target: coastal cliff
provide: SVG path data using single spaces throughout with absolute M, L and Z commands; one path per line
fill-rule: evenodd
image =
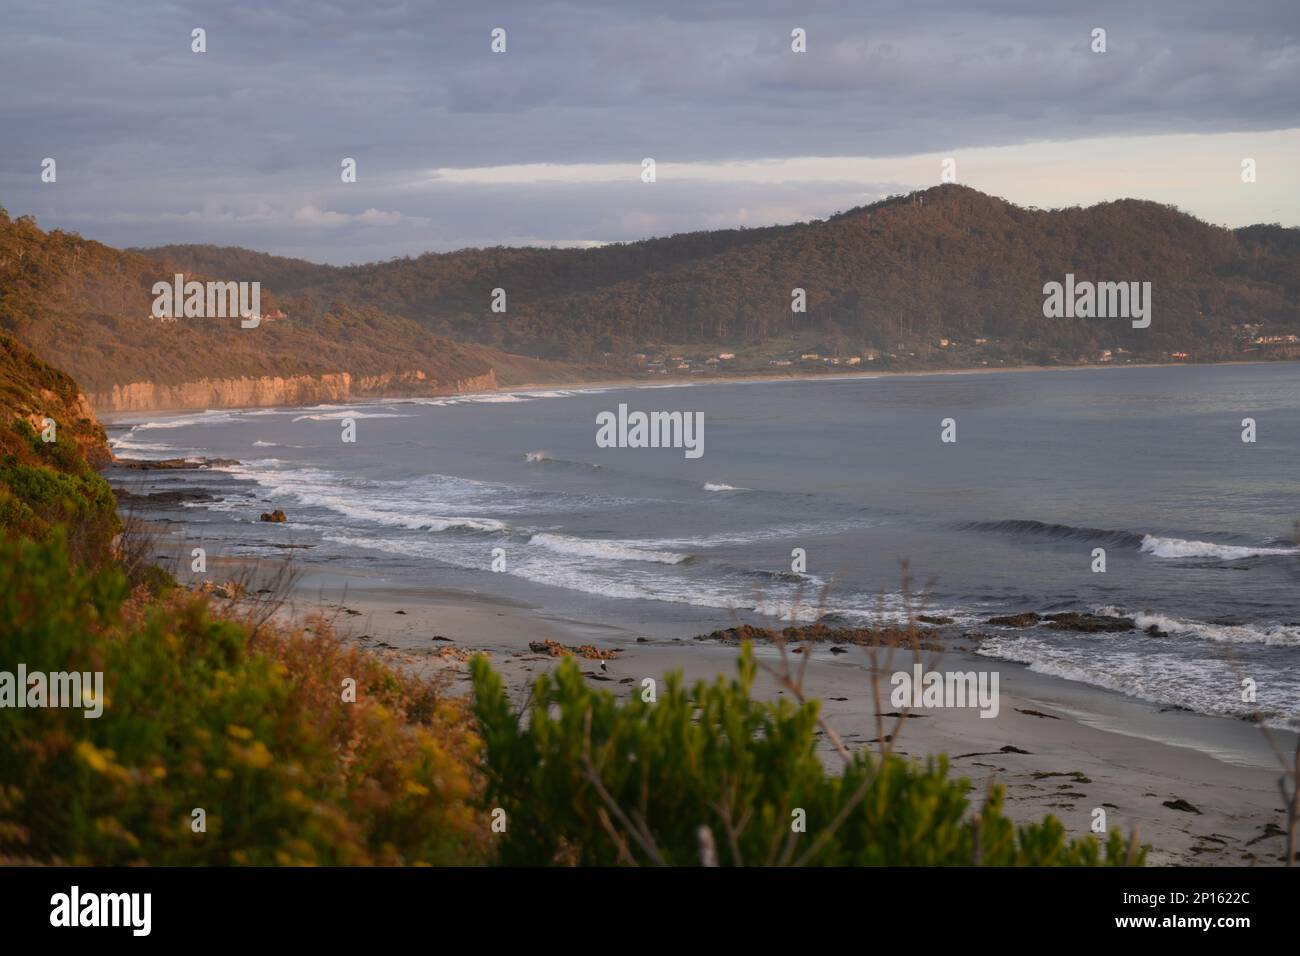
M 178 410 L 315 404 L 350 401 L 367 398 L 456 393 L 497 388 L 496 374 L 490 368 L 486 373 L 448 381 L 431 378 L 420 370 L 391 374 L 355 376 L 348 372 L 294 375 L 204 379 L 176 384 L 163 384 L 144 381 L 112 386 L 109 390 L 91 393 L 89 403 L 100 412 Z

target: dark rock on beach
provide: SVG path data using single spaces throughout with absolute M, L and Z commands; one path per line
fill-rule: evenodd
M 696 636 L 694 640 L 710 640 L 728 643 L 774 643 L 780 640 L 787 644 L 819 643 L 828 642 L 837 644 L 899 646 L 907 646 L 915 642 L 924 650 L 942 650 L 935 639 L 939 632 L 935 628 L 894 625 L 876 628 L 831 627 L 822 622 L 779 629 L 763 628 L 745 624 Z M 842 653 L 841 649 L 831 648 L 832 653 Z
M 614 660 L 620 652 L 615 649 L 599 649 L 591 645 L 567 645 L 549 639 L 539 642 L 529 642 L 529 648 L 533 653 L 544 654 L 551 657 L 560 657 L 572 655 L 586 659 L 599 660 Z
M 986 622 L 991 626 L 1025 628 L 1038 624 L 1042 619 L 1036 612 L 1027 612 L 1019 614 L 992 617 Z
M 1032 611 L 1018 614 L 991 617 L 987 622 L 991 626 L 1019 628 L 1026 628 L 1042 624 L 1056 630 L 1083 632 L 1119 632 L 1133 630 L 1136 625 L 1132 618 L 1110 615 L 1102 615 L 1085 612 L 1067 612 L 1051 614 L 1043 616 Z
M 1136 629 L 1134 619 L 1120 616 L 1070 612 L 1050 615 L 1046 615 L 1047 626 L 1052 629 L 1082 632 L 1121 632 Z
M 196 488 L 190 488 L 161 491 L 143 494 L 137 494 L 123 488 L 114 488 L 114 493 L 120 502 L 146 502 L 152 505 L 179 504 L 188 501 L 212 501 L 219 500 L 204 490 Z
M 116 458 L 113 463 L 116 466 L 136 470 L 194 470 L 209 467 L 229 466 L 241 464 L 238 460 L 218 458 L 196 458 L 190 459 L 180 458 L 153 460 Z
M 1034 709 L 1027 709 L 1015 708 L 1016 712 L 1040 718 L 1055 719 L 1059 720 L 1060 718 L 1054 715 L 1047 714 Z

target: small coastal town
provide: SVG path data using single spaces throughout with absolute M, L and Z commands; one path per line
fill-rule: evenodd
M 1231 349 L 1216 349 L 1202 354 L 1187 350 L 1140 352 L 1119 346 L 1072 354 L 1051 349 L 1038 356 L 1027 357 L 1020 342 L 1013 347 L 994 337 L 974 337 L 965 341 L 950 337 L 891 343 L 888 348 L 870 347 L 850 350 L 810 337 L 800 344 L 773 340 L 758 348 L 738 346 L 714 352 L 701 350 L 698 345 L 673 347 L 630 355 L 630 365 L 647 375 L 696 376 L 777 373 L 813 373 L 875 370 L 912 371 L 933 368 L 1012 368 L 1029 364 L 1049 366 L 1122 365 L 1239 361 L 1282 361 L 1300 358 L 1300 334 L 1266 328 L 1265 323 L 1245 323 L 1233 326 Z M 613 362 L 619 358 L 608 352 L 603 358 Z

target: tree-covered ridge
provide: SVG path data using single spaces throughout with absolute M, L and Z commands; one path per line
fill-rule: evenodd
M 211 272 L 118 250 L 64 231 L 42 231 L 31 217 L 11 218 L 0 209 L 0 332 L 12 335 L 71 374 L 90 394 L 133 382 L 176 384 L 205 379 L 349 373 L 354 376 L 398 376 L 419 371 L 430 389 L 487 374 L 497 356 L 478 348 L 458 345 L 407 318 L 391 315 L 363 302 L 339 303 L 276 294 L 263 282 L 262 313 L 284 312 L 284 319 L 264 319 L 257 328 L 243 329 L 237 319 L 193 318 L 163 323 L 152 317 L 153 285 L 183 271 L 187 279 L 230 281 L 240 278 L 218 268 Z M 417 390 L 408 381 L 405 391 Z
M 1049 211 L 1020 207 L 966 187 L 945 185 L 835 215 L 826 220 L 757 229 L 700 232 L 589 249 L 475 249 L 348 267 L 323 266 L 212 246 L 173 246 L 145 251 L 206 270 L 264 276 L 269 288 L 287 295 L 370 305 L 410 318 L 440 333 L 536 355 L 589 358 L 645 351 L 667 343 L 744 347 L 798 330 L 822 336 L 836 347 L 892 349 L 939 340 L 992 339 L 1008 355 L 1028 362 L 1091 356 L 1100 348 L 1123 348 L 1151 358 L 1180 351 L 1202 359 L 1241 357 L 1244 323 L 1296 330 L 1300 325 L 1300 230 L 1260 225 L 1233 231 L 1208 224 L 1169 206 L 1134 199 Z M 1044 319 L 1042 285 L 1069 272 L 1081 280 L 1152 282 L 1155 318 L 1148 330 L 1114 319 Z M 508 310 L 497 314 L 489 308 L 494 287 L 508 291 Z M 807 313 L 791 312 L 793 288 L 807 290 Z

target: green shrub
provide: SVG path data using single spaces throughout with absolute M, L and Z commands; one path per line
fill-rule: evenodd
M 20 661 L 31 671 L 103 671 L 106 703 L 98 719 L 71 708 L 0 708 L 0 861 L 110 865 L 464 863 L 478 860 L 486 829 L 476 811 L 476 743 L 464 707 L 363 652 L 345 649 L 328 635 L 260 629 L 213 617 L 204 599 L 182 592 L 135 606 L 120 570 L 84 571 L 71 563 L 60 531 L 45 541 L 0 541 L 0 669 L 14 671 Z M 343 702 L 343 679 L 356 680 L 356 703 Z M 192 831 L 195 808 L 206 813 L 206 832 Z
M 75 561 L 95 567 L 108 558 L 113 537 L 121 530 L 115 497 L 109 484 L 91 467 L 77 443 L 64 429 L 60 431 L 55 442 L 45 443 L 26 420 L 18 419 L 9 424 L 9 431 L 0 445 L 14 450 L 0 454 L 0 534 L 46 539 L 56 526 L 64 526 Z
M 1118 831 L 1112 831 L 1104 847 L 1092 836 L 1069 840 L 1056 819 L 1017 827 L 1001 813 L 1002 790 L 996 788 L 977 815 L 970 814 L 968 781 L 948 779 L 946 758 L 931 758 L 922 766 L 899 757 L 857 756 L 842 774 L 827 772 L 816 752 L 817 705 L 751 699 L 755 665 L 749 645 L 744 646 L 735 680 L 700 681 L 689 694 L 677 674 L 668 677 L 656 703 L 645 703 L 637 693 L 627 701 L 591 688 L 572 659 L 537 679 L 526 713 L 516 713 L 507 702 L 501 679 L 480 656 L 472 665 L 477 714 L 485 747 L 486 807 L 506 810 L 507 830 L 498 836 L 497 861 L 510 865 L 649 863 L 696 864 L 701 860 L 699 828 L 709 828 L 720 864 L 915 865 L 1086 865 L 1127 863 L 1127 846 Z M 806 833 L 792 832 L 797 809 L 806 814 Z

